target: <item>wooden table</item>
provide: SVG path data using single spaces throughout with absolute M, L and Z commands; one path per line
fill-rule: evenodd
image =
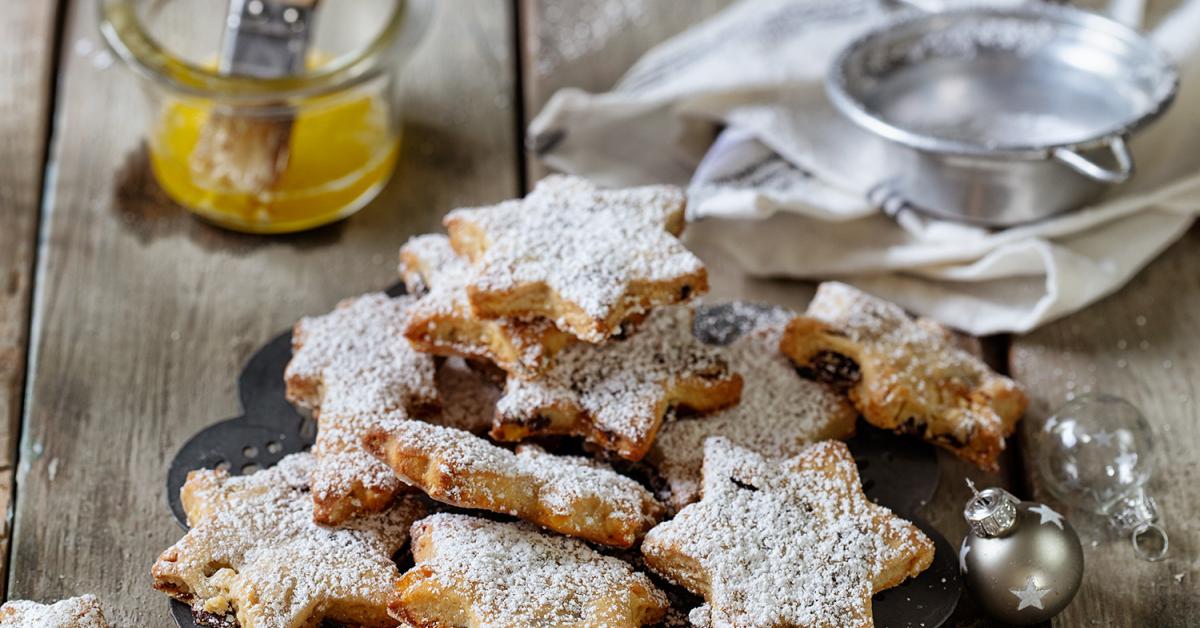
M 12 514 L 0 534 L 8 597 L 46 599 L 94 591 L 120 626 L 168 626 L 165 598 L 150 589 L 149 567 L 158 553 L 181 535 L 165 507 L 164 472 L 171 455 L 192 432 L 238 411 L 233 378 L 251 351 L 302 315 L 323 312 L 339 299 L 393 282 L 395 250 L 408 236 L 437 229 L 440 215 L 457 206 L 489 203 L 517 195 L 544 172 L 522 151 L 521 129 L 555 89 L 569 84 L 603 91 L 648 47 L 725 6 L 726 1 L 629 0 L 613 3 L 600 29 L 597 2 L 447 0 L 405 76 L 405 141 L 398 175 L 376 202 L 351 220 L 310 233 L 277 239 L 242 236 L 209 228 L 166 201 L 147 171 L 136 81 L 99 54 L 93 1 L 8 2 L 0 26 L 0 364 L 0 505 Z M 1185 626 L 1200 623 L 1200 534 L 1200 431 L 1194 429 L 1200 382 L 1200 231 L 1194 230 L 1114 297 L 1027 336 L 986 338 L 981 347 L 994 365 L 1020 378 L 1036 400 L 1021 435 L 1013 439 L 1002 472 L 991 477 L 944 457 L 940 490 L 925 513 L 955 544 L 963 535 L 964 476 L 1043 498 L 1029 429 L 1070 392 L 1104 390 L 1127 396 L 1143 407 L 1158 432 L 1163 465 L 1152 487 L 1173 537 L 1170 557 L 1157 564 L 1135 561 L 1125 541 L 1089 534 L 1087 577 L 1076 603 L 1054 623 L 1063 626 Z M 748 279 L 718 260 L 712 262 L 716 295 L 768 299 L 802 307 L 811 294 L 811 285 Z M 988 625 L 966 597 L 952 625 Z M 1089 527 L 1083 514 L 1073 514 L 1078 526 Z

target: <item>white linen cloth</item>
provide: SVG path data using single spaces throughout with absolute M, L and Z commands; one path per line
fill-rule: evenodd
M 716 248 L 754 276 L 836 278 L 971 333 L 1023 332 L 1075 311 L 1118 289 L 1189 227 L 1200 207 L 1200 0 L 1186 0 L 1149 35 L 1180 66 L 1181 86 L 1175 104 L 1162 119 L 1136 135 L 1131 145 L 1138 171 L 1134 179 L 1083 210 L 1025 226 L 996 231 L 930 219 L 904 209 L 885 213 L 867 198 L 868 187 L 856 177 L 866 156 L 844 142 L 846 121 L 827 102 L 822 79 L 833 58 L 853 37 L 891 17 L 891 10 L 873 0 L 744 0 L 648 52 L 608 94 L 590 94 L 574 88 L 559 90 L 530 125 L 528 142 L 549 166 L 612 186 L 660 182 L 690 185 L 688 241 Z M 1120 13 L 1136 16 L 1123 2 Z

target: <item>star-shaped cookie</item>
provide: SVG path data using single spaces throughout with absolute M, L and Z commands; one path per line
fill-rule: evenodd
M 655 309 L 631 336 L 599 345 L 579 342 L 562 350 L 551 367 L 537 380 L 509 379 L 497 407 L 496 423 L 491 433 L 498 441 L 518 441 L 535 434 L 574 434 L 630 460 L 640 460 L 650 447 L 669 408 L 680 406 L 703 414 L 737 403 L 742 387 L 742 378 L 730 368 L 718 347 L 706 346 L 692 335 L 693 309 L 689 304 Z
M 996 471 L 1000 454 L 1028 402 L 1016 382 L 993 371 L 977 357 L 955 345 L 951 331 L 929 319 L 912 319 L 902 308 L 841 283 L 822 283 L 805 316 L 790 322 L 780 347 L 805 374 L 846 389 L 852 402 L 867 421 L 879 427 L 918 435 L 987 470 Z
M 367 428 L 379 419 L 426 415 L 439 406 L 433 358 L 415 350 L 403 335 L 409 311 L 417 299 L 409 296 L 390 298 L 380 292 L 343 301 L 336 309 L 326 315 L 301 319 L 293 330 L 293 356 L 285 372 L 288 399 L 299 406 L 312 409 L 318 417 L 318 433 L 314 450 L 318 463 L 312 479 L 315 520 L 334 526 L 360 513 L 377 511 L 387 506 L 404 485 L 389 470 L 361 449 L 361 437 Z
M 90 594 L 66 599 L 48 604 L 42 604 L 25 600 L 11 600 L 0 606 L 0 628 L 109 628 L 110 624 L 106 620 L 96 597 Z
M 470 261 L 456 254 L 445 235 L 427 234 L 410 239 L 400 250 L 400 272 L 410 293 L 422 296 L 410 309 L 405 335 L 418 349 L 428 353 L 486 359 L 515 375 L 528 378 L 535 376 L 547 366 L 555 353 L 576 339 L 570 334 L 560 330 L 548 319 L 481 318 L 473 312 L 468 296 L 468 286 L 474 277 Z
M 303 318 L 295 324 L 293 331 L 293 355 L 285 371 L 287 399 L 297 405 L 314 411 L 377 412 L 404 410 L 415 416 L 437 407 L 438 402 L 434 379 L 434 362 L 431 357 L 415 350 L 403 336 L 416 298 L 411 296 L 391 298 L 382 293 L 371 293 L 342 301 L 333 311 L 321 316 Z
M 932 563 L 934 544 L 913 525 L 867 499 L 861 490 L 856 466 L 844 443 L 829 440 L 809 446 L 796 456 L 776 463 L 718 437 L 705 442 L 703 498 L 649 532 L 641 548 L 650 568 L 705 598 L 707 605 L 692 613 L 712 626 L 872 626 L 871 595 L 920 573 Z
M 203 470 L 190 473 L 181 495 L 191 529 L 180 541 L 162 553 L 152 570 L 155 588 L 191 605 L 195 610 L 220 616 L 232 615 L 245 628 L 287 628 L 316 626 L 324 619 L 375 627 L 395 625 L 386 613 L 386 602 L 399 573 L 391 557 L 406 543 L 410 525 L 426 513 L 423 498 L 410 495 L 400 499 L 386 511 L 362 517 L 340 528 L 328 528 L 312 522 L 312 503 L 306 489 L 315 461 L 310 454 L 295 454 L 282 459 L 275 467 L 247 476 L 231 477 L 223 471 Z
M 826 385 L 800 377 L 789 360 L 778 351 L 784 327 L 792 315 L 779 309 L 771 311 L 758 310 L 751 312 L 750 326 L 729 345 L 726 355 L 732 369 L 741 374 L 745 383 L 738 405 L 703 417 L 665 421 L 646 460 L 670 486 L 672 505 L 678 509 L 700 497 L 704 442 L 708 437 L 721 436 L 735 444 L 772 458 L 784 458 L 797 454 L 807 445 L 820 440 L 849 438 L 854 433 L 857 413 L 845 397 Z M 738 307 L 736 303 L 723 307 Z
M 515 453 L 464 431 L 415 421 L 394 421 L 374 428 L 366 435 L 365 447 L 390 466 L 399 477 L 426 492 L 433 499 L 459 507 L 481 509 L 517 516 L 554 531 L 617 547 L 632 546 L 664 513 L 652 494 L 634 480 L 617 473 L 604 464 L 580 457 L 552 455 L 533 445 L 519 446 Z
M 414 524 L 412 532 L 415 566 L 398 581 L 390 605 L 391 614 L 407 626 L 464 626 L 470 628 L 513 626 L 596 627 L 617 628 L 642 626 L 660 620 L 668 607 L 667 599 L 644 574 L 637 573 L 626 562 L 599 554 L 578 540 L 544 534 L 528 524 L 490 521 L 465 515 L 443 513 L 432 515 Z
M 455 250 L 475 262 L 474 274 L 467 288 L 473 311 L 481 317 L 549 318 L 561 329 L 590 342 L 601 342 L 620 332 L 622 321 L 656 306 L 680 302 L 707 291 L 707 275 L 703 264 L 676 239 L 684 227 L 685 194 L 673 186 L 651 186 L 605 191 L 578 177 L 553 176 L 543 179 L 527 197 L 484 208 L 460 209 L 449 213 L 444 221 Z

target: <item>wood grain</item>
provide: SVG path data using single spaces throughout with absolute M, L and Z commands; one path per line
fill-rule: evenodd
M 234 235 L 205 226 L 165 200 L 152 182 L 140 144 L 143 121 L 136 81 L 119 67 L 101 71 L 82 57 L 65 54 L 52 164 L 57 171 L 48 208 L 43 277 L 34 313 L 31 401 L 25 415 L 22 460 L 29 462 L 17 502 L 11 587 L 13 596 L 43 599 L 85 592 L 99 594 L 116 626 L 162 626 L 168 624 L 166 598 L 150 588 L 149 568 L 159 552 L 181 536 L 166 507 L 163 485 L 170 456 L 192 433 L 212 422 L 238 413 L 234 380 L 248 354 L 302 315 L 327 311 L 338 299 L 394 282 L 396 250 L 409 235 L 435 229 L 441 214 L 455 206 L 496 202 L 517 192 L 511 7 L 501 2 L 441 1 L 435 21 L 401 80 L 406 134 L 398 174 L 379 199 L 353 219 L 301 236 L 264 238 Z M 75 0 L 67 17 L 66 42 L 95 39 L 94 1 Z
M 51 110 L 53 54 L 56 32 L 57 2 L 13 2 L 0 21 L 0 139 L 0 239 L 0 512 L 9 512 L 12 506 L 22 393 L 25 374 L 29 303 L 34 276 L 34 252 L 41 199 L 48 124 Z M 6 573 L 10 530 L 6 517 L 0 525 L 0 573 Z M 0 578 L 0 599 L 4 594 L 8 582 Z
M 1040 499 L 1050 499 L 1037 466 L 1046 453 L 1036 434 L 1047 415 L 1070 396 L 1099 391 L 1124 396 L 1140 408 L 1155 430 L 1159 463 L 1149 491 L 1158 502 L 1171 542 L 1167 559 L 1154 564 L 1136 559 L 1127 538 L 1110 533 L 1098 517 L 1072 510 L 1067 514 L 1084 538 L 1086 568 L 1083 586 L 1076 600 L 1055 622 L 1055 626 L 1195 626 L 1200 614 L 1200 526 L 1196 516 L 1200 511 L 1200 434 L 1195 427 L 1200 406 L 1200 345 L 1195 338 L 1200 325 L 1200 229 L 1194 229 L 1116 295 L 1070 317 L 1014 341 L 1012 369 L 1031 391 L 1035 405 L 1024 427 L 1026 467 L 1034 493 Z
M 551 0 L 520 0 L 524 106 L 527 123 L 558 88 L 572 86 L 595 92 L 607 91 L 634 62 L 651 47 L 716 13 L 731 2 L 719 0 L 682 3 L 664 0 L 610 4 L 602 25 L 596 27 L 598 2 L 564 3 Z M 967 530 L 961 513 L 970 492 L 964 480 L 969 477 L 979 486 L 1015 487 L 1013 442 L 1010 438 L 1010 450 L 1003 456 L 999 473 L 988 474 L 939 450 L 940 482 L 936 495 L 922 513 L 956 547 Z M 710 276 L 710 299 L 739 299 L 777 303 L 802 312 L 813 295 L 815 283 L 749 277 L 718 250 L 699 249 L 695 252 L 705 260 Z M 982 626 L 990 624 L 966 595 L 948 626 Z M 1003 367 L 1008 342 L 1005 338 L 988 338 L 976 347 L 994 366 Z M 531 155 L 527 161 L 530 184 L 548 172 Z
M 518 0 L 524 114 L 526 125 L 559 88 L 571 86 L 594 92 L 606 91 L 650 48 L 731 4 L 733 0 L 690 0 L 686 2 L 671 0 L 641 0 L 560 2 L 555 0 Z M 527 181 L 534 183 L 548 172 L 531 154 L 527 159 Z

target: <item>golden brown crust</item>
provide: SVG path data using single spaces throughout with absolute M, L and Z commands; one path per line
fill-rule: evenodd
M 371 627 L 395 626 L 386 612 L 386 601 L 393 582 L 400 576 L 390 557 L 406 543 L 410 524 L 425 513 L 424 497 L 410 496 L 398 501 L 386 511 L 367 515 L 335 531 L 312 522 L 312 502 L 305 490 L 315 462 L 309 453 L 285 457 L 277 466 L 250 476 L 232 477 L 222 471 L 192 471 L 180 494 L 192 529 L 178 542 L 163 552 L 153 567 L 154 587 L 202 612 L 220 616 L 232 615 L 246 628 L 258 626 L 310 628 L 327 619 Z
M 544 534 L 526 524 L 495 522 L 463 515 L 437 514 L 415 523 L 412 531 L 415 566 L 399 578 L 388 611 L 404 625 L 436 628 L 545 626 L 602 628 L 631 628 L 657 622 L 666 611 L 668 600 L 647 578 L 622 561 L 599 554 L 577 540 Z
M 368 433 L 363 445 L 399 475 L 434 499 L 452 505 L 514 515 L 557 532 L 616 547 L 630 547 L 662 516 L 664 509 L 649 492 L 633 480 L 620 475 L 603 464 L 582 458 L 551 455 L 534 446 L 520 446 L 515 454 L 464 431 L 417 422 L 401 421 L 379 426 Z
M 410 239 L 400 250 L 400 272 L 410 293 L 421 297 L 413 307 L 404 334 L 415 347 L 426 353 L 488 360 L 513 375 L 526 378 L 535 377 L 548 366 L 556 353 L 569 344 L 576 341 L 574 336 L 557 328 L 548 319 L 533 319 L 481 318 L 473 312 L 467 293 L 467 285 L 471 278 L 470 262 L 454 252 L 446 235 L 428 234 Z
M 706 293 L 709 289 L 707 269 L 701 268 L 688 274 L 678 276 L 668 281 L 652 282 L 629 282 L 627 291 L 614 303 L 611 313 L 603 317 L 592 316 L 576 304 L 563 298 L 546 283 L 530 283 L 509 291 L 485 290 L 471 286 L 468 291 L 472 307 L 481 317 L 490 318 L 536 316 L 555 321 L 558 326 L 570 332 L 574 336 L 595 343 L 621 333 L 630 320 L 660 305 L 685 301 L 693 295 Z
M 704 414 L 736 404 L 744 384 L 740 375 L 733 372 L 719 348 L 704 345 L 692 335 L 693 307 L 684 305 L 655 309 L 631 336 L 599 345 L 578 342 L 560 353 L 554 366 L 538 380 L 509 379 L 497 407 L 496 421 L 491 434 L 497 440 L 518 441 L 533 435 L 576 435 L 629 460 L 639 460 L 649 451 L 668 409 L 679 406 Z
M 552 325 L 503 319 L 483 320 L 473 316 L 463 317 L 429 314 L 414 317 L 405 331 L 405 337 L 420 351 L 434 355 L 449 356 L 488 360 L 514 376 L 535 377 L 548 365 L 554 354 L 575 340 L 574 336 L 561 331 Z M 529 354 L 521 349 L 533 345 L 539 346 L 539 358 L 525 359 Z
M 845 389 L 857 409 L 868 422 L 879 427 L 920 436 L 989 471 L 996 471 L 1005 438 L 1012 433 L 1028 402 L 1017 383 L 992 371 L 979 359 L 954 345 L 949 330 L 929 319 L 912 319 L 898 307 L 841 284 L 822 284 L 808 316 L 798 317 L 787 326 L 779 348 L 807 375 Z
M 662 398 L 654 405 L 650 415 L 654 417 L 651 426 L 634 437 L 606 429 L 597 423 L 592 415 L 580 405 L 567 400 L 543 405 L 532 419 L 514 418 L 506 414 L 498 415 L 490 434 L 497 441 L 518 442 L 534 436 L 558 435 L 579 436 L 607 451 L 631 461 L 641 460 L 650 450 L 668 410 L 673 407 L 685 407 L 691 411 L 702 414 L 724 409 L 736 403 L 743 385 L 741 376 L 737 373 L 722 377 L 698 375 L 670 382 L 664 387 Z
M 579 338 L 599 344 L 619 332 L 632 315 L 643 314 L 654 307 L 685 301 L 708 290 L 707 273 L 702 263 L 675 239 L 684 226 L 685 195 L 672 186 L 652 186 L 605 191 L 578 177 L 553 176 L 543 180 L 525 199 L 505 202 L 493 207 L 455 210 L 443 220 L 455 251 L 475 263 L 474 276 L 467 289 L 472 310 L 481 318 L 545 318 Z

